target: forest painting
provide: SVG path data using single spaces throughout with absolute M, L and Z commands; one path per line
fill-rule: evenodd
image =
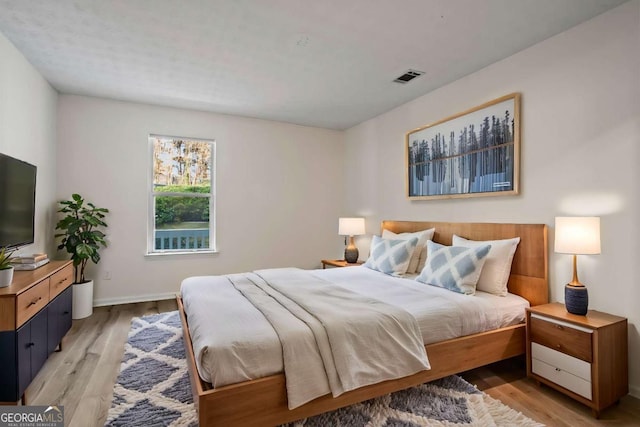
M 432 124 L 406 133 L 407 194 L 410 199 L 428 199 L 518 194 L 519 156 L 519 145 L 520 95 L 515 93 L 494 100 L 480 106 Z

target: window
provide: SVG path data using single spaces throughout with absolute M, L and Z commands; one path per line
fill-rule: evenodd
M 151 153 L 152 173 L 149 208 L 150 216 L 148 238 L 148 253 L 153 254 L 163 253 L 208 252 L 215 251 L 215 187 L 214 182 L 215 141 L 150 135 L 149 140 Z

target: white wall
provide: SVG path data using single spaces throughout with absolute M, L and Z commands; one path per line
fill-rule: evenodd
M 57 93 L 6 38 L 0 33 L 0 152 L 30 163 L 37 166 L 35 233 L 34 244 L 21 248 L 19 254 L 30 254 L 44 251 L 53 255 L 55 248 L 53 238 L 55 223 L 55 215 L 56 136 Z
M 181 280 L 189 276 L 238 272 L 269 267 L 296 266 L 306 268 L 318 267 L 322 258 L 338 256 L 342 243 L 337 233 L 337 218 L 341 214 L 344 140 L 341 132 L 268 121 L 78 96 L 61 95 L 58 107 L 59 115 L 57 196 L 63 200 L 76 191 L 98 206 L 110 209 L 107 232 L 110 245 L 101 252 L 102 260 L 88 275 L 96 280 L 95 299 L 97 304 L 150 299 L 171 295 L 178 291 Z M 212 255 L 165 256 L 145 257 L 146 245 L 149 153 L 148 138 L 149 133 L 217 140 L 217 245 L 220 253 Z M 107 271 L 111 272 L 112 280 L 103 280 Z
M 590 293 L 590 308 L 625 316 L 629 319 L 630 381 L 634 394 L 640 397 L 640 309 L 640 291 L 635 270 L 640 254 L 639 200 L 640 118 L 640 1 L 634 0 L 572 29 L 347 131 L 346 177 L 348 181 L 358 183 L 345 194 L 346 209 L 368 217 L 367 230 L 376 230 L 381 219 L 541 223 L 553 226 L 555 216 L 592 215 L 602 216 L 602 254 L 597 256 L 579 256 L 580 280 L 587 285 Z M 522 93 L 522 131 L 521 192 L 520 196 L 428 201 L 410 201 L 405 198 L 404 177 L 404 135 L 407 131 L 436 121 L 511 92 Z M 551 300 L 563 301 L 563 285 L 570 280 L 571 256 L 552 253 L 553 229 L 550 229 L 550 274 Z M 361 251 L 366 251 L 367 241 L 360 239 Z

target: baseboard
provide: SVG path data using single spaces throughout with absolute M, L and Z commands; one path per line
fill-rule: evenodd
M 629 387 L 629 394 L 634 397 L 640 399 L 640 388 L 639 386 L 631 385 Z
M 167 293 L 157 294 L 137 296 L 124 297 L 116 298 L 110 298 L 94 300 L 94 307 L 125 304 L 143 302 L 164 300 L 175 299 L 177 292 L 169 292 Z

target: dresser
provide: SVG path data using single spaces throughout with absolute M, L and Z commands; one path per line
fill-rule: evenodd
M 14 403 L 20 400 L 25 404 L 24 393 L 31 381 L 39 371 L 51 353 L 59 347 L 62 339 L 71 326 L 72 320 L 72 298 L 73 266 L 71 261 L 53 261 L 33 271 L 16 271 L 11 285 L 0 289 L 0 402 L 9 402 Z
M 606 313 L 592 310 L 583 316 L 568 313 L 562 303 L 553 303 L 536 306 L 527 309 L 527 375 L 577 400 L 590 407 L 594 416 L 598 418 L 601 411 L 616 402 L 628 392 L 628 364 L 627 319 Z

